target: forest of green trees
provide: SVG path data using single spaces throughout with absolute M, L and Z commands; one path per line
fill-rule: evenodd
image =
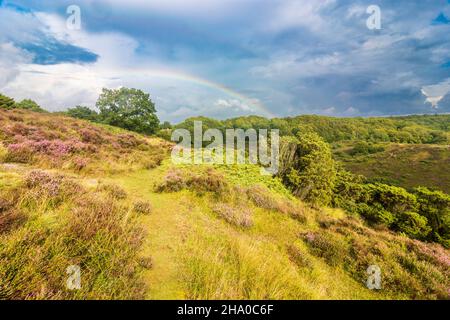
M 201 120 L 205 128 L 216 128 L 221 129 L 230 128 L 279 129 L 282 136 L 294 136 L 299 132 L 314 132 L 318 134 L 328 143 L 343 141 L 391 142 L 404 143 L 431 144 L 446 144 L 450 139 L 450 115 L 418 115 L 397 117 L 369 118 L 340 118 L 312 115 L 304 115 L 295 117 L 269 119 L 257 116 L 240 117 L 221 121 L 204 117 L 196 117 L 190 118 L 175 126 L 175 128 L 193 128 L 193 120 Z

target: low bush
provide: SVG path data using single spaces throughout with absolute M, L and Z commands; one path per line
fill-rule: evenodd
M 125 199 L 127 198 L 127 194 L 125 190 L 121 187 L 115 184 L 105 183 L 101 183 L 100 185 L 99 183 L 98 190 L 100 191 L 104 191 L 108 193 L 112 198 L 119 199 Z
M 450 275 L 450 260 L 447 250 L 436 244 L 427 244 L 416 240 L 412 240 L 405 237 L 399 237 L 384 231 L 375 231 L 366 227 L 355 218 L 346 218 L 339 220 L 335 220 L 328 225 L 327 229 L 315 233 L 311 232 L 302 235 L 302 239 L 309 245 L 312 254 L 324 258 L 329 265 L 340 265 L 358 282 L 365 285 L 368 278 L 367 270 L 370 265 L 377 265 L 381 271 L 381 289 L 386 293 L 400 295 L 412 299 L 447 299 Z
M 304 239 L 309 246 L 313 254 L 320 257 L 324 258 L 326 262 L 332 266 L 342 265 L 348 253 L 348 245 L 341 238 L 330 232 L 323 231 L 317 233 L 309 232 L 303 235 Z
M 292 218 L 302 223 L 305 223 L 307 219 L 303 209 L 301 206 L 288 199 L 276 197 L 271 190 L 261 185 L 256 185 L 250 187 L 246 189 L 246 194 L 249 199 L 253 202 L 255 206 L 268 210 L 277 211 L 288 215 Z
M 196 192 L 199 194 L 203 194 L 209 192 L 218 195 L 224 194 L 231 189 L 230 188 L 223 175 L 211 168 L 207 168 L 206 170 L 195 172 L 191 172 L 180 170 L 170 170 L 165 177 L 163 182 L 157 186 L 156 190 L 159 192 L 176 192 L 185 189 Z
M 298 246 L 294 245 L 289 245 L 287 248 L 287 252 L 291 261 L 295 263 L 298 267 L 303 268 L 312 268 L 312 262 L 307 253 L 298 248 Z
M 272 195 L 271 191 L 264 187 L 260 185 L 256 185 L 251 187 L 247 188 L 246 193 L 249 199 L 258 207 L 268 210 L 279 210 L 279 203 L 277 199 Z
M 221 217 L 226 221 L 231 224 L 241 227 L 248 228 L 253 225 L 252 217 L 252 213 L 250 209 L 246 207 L 242 206 L 234 206 L 225 203 L 221 203 L 216 205 L 211 210 Z
M 152 211 L 152 207 L 150 203 L 151 202 L 145 201 L 140 200 L 134 203 L 134 211 L 140 214 L 150 214 Z

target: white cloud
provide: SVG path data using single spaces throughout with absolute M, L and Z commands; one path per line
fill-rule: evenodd
M 321 10 L 336 2 L 335 0 L 316 0 L 312 1 L 308 0 L 285 0 L 278 2 L 281 4 L 274 11 L 273 15 L 269 21 L 267 21 L 267 26 L 269 30 L 280 31 L 291 28 L 302 27 L 317 31 L 321 29 L 326 22 L 321 15 Z
M 30 62 L 32 57 L 28 54 L 17 48 L 11 43 L 0 43 L 0 89 L 6 85 L 13 80 L 20 74 L 19 65 Z
M 222 108 L 226 108 L 233 109 L 236 111 L 255 111 L 254 108 L 243 102 L 239 100 L 235 99 L 219 99 L 213 104 L 217 107 Z
M 450 78 L 449 78 L 444 81 L 440 83 L 433 85 L 426 86 L 422 87 L 421 91 L 422 93 L 426 98 L 426 102 L 432 104 L 430 105 L 434 108 L 438 108 L 438 105 L 441 100 L 449 93 L 450 93 Z
M 127 38 L 121 35 L 107 34 L 94 35 L 83 32 L 71 32 L 66 27 L 65 20 L 59 16 L 41 13 L 31 14 L 20 14 L 12 11 L 12 15 L 5 18 L 7 23 L 14 23 L 17 29 L 22 31 L 32 27 L 33 32 L 53 37 L 61 41 L 85 48 L 90 51 L 101 55 L 100 60 L 96 63 L 89 65 L 84 65 L 67 63 L 52 65 L 39 65 L 32 63 L 32 54 L 20 49 L 9 43 L 1 43 L 0 64 L 0 90 L 18 99 L 32 98 L 45 108 L 52 111 L 60 110 L 78 104 L 93 105 L 102 87 L 113 87 L 119 85 L 110 72 L 118 62 L 128 61 L 136 45 L 131 38 Z M 14 41 L 31 41 L 28 38 L 24 39 L 18 36 Z M 12 17 L 14 21 L 7 20 Z M 40 41 L 35 39 L 31 42 Z
M 366 14 L 367 6 L 365 6 L 358 4 L 354 4 L 356 5 L 353 5 L 348 8 L 346 18 L 348 19 L 352 19 L 356 17 L 360 17 Z

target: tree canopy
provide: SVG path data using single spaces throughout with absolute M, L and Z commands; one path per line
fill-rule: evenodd
M 25 99 L 15 105 L 16 108 L 28 110 L 36 112 L 46 112 L 45 110 L 34 101 L 30 99 Z
M 90 109 L 89 107 L 83 106 L 77 106 L 73 108 L 69 108 L 66 113 L 70 116 L 76 118 L 97 122 L 101 119 L 99 119 L 99 114 L 94 110 Z
M 123 88 L 117 90 L 104 88 L 96 104 L 97 108 L 100 110 L 99 117 L 101 122 L 133 131 L 148 134 L 153 134 L 159 129 L 159 120 L 156 114 L 155 104 L 151 101 L 149 94 L 137 89 Z

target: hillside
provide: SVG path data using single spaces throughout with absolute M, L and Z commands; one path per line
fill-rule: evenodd
M 280 136 L 289 137 L 308 132 L 315 132 L 332 146 L 335 159 L 343 163 L 344 168 L 354 173 L 363 175 L 373 181 L 378 181 L 410 189 L 421 185 L 449 193 L 450 181 L 449 170 L 450 114 L 440 115 L 418 115 L 391 117 L 353 118 L 341 118 L 313 115 L 305 115 L 294 117 L 267 119 L 263 117 L 255 116 L 240 117 L 224 120 L 219 120 L 203 117 L 190 118 L 176 125 L 175 128 L 185 128 L 193 131 L 193 120 L 202 120 L 204 129 L 217 128 L 224 130 L 228 128 L 269 128 L 280 129 Z M 375 152 L 366 150 L 352 155 L 352 149 L 363 143 L 366 147 L 380 149 Z
M 52 114 L 42 114 L 21 110 L 0 111 L 0 299 L 9 299 L 234 299 L 447 299 L 450 286 L 450 251 L 435 243 L 424 243 L 390 231 L 382 227 L 372 228 L 356 215 L 351 215 L 338 208 L 312 207 L 293 197 L 279 179 L 260 175 L 258 166 L 173 166 L 168 155 L 172 144 L 157 138 L 151 138 L 116 128 Z M 382 290 L 367 289 L 367 268 L 372 265 L 381 267 Z M 81 271 L 81 287 L 78 291 L 66 288 L 67 266 L 79 266 Z
M 438 189 L 450 194 L 450 149 L 449 145 L 417 144 L 403 144 L 390 143 L 382 145 L 382 150 L 371 154 L 363 154 L 351 155 L 353 149 L 352 145 L 342 146 L 335 149 L 336 158 L 342 161 L 346 169 L 356 174 L 364 175 L 372 181 L 378 181 L 411 189 L 419 185 Z

